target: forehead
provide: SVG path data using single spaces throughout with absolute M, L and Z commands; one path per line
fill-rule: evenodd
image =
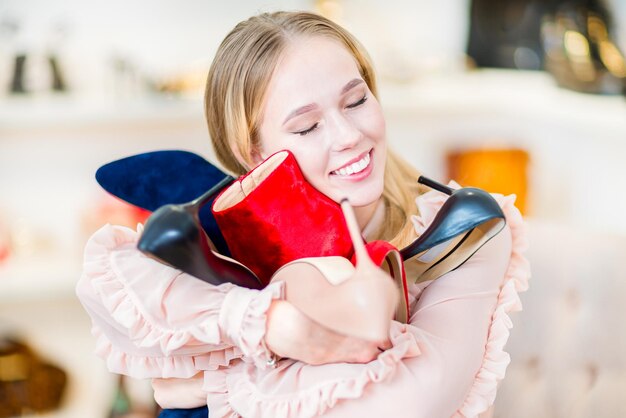
M 337 94 L 346 83 L 355 78 L 360 78 L 360 73 L 356 58 L 352 54 L 346 47 L 338 41 L 324 36 L 309 36 L 307 37 L 300 37 L 290 40 L 275 69 L 268 87 L 268 96 L 279 94 L 291 96 L 296 93 L 302 93 L 307 92 L 323 94 L 335 92 Z

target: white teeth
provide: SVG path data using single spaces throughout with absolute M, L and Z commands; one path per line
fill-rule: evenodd
M 363 159 L 348 166 L 331 172 L 336 175 L 345 176 L 361 172 L 369 165 L 370 161 L 370 154 L 368 153 Z

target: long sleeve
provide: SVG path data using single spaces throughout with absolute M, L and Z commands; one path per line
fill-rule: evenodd
M 93 324 L 92 333 L 97 337 L 97 353 L 106 360 L 109 371 L 140 378 L 154 377 L 159 378 L 187 378 L 195 375 L 201 370 L 209 370 L 228 365 L 234 359 L 240 358 L 260 364 L 265 363 L 267 355 L 262 343 L 265 332 L 266 312 L 274 298 L 282 298 L 283 290 L 280 284 L 273 284 L 260 291 L 242 288 L 229 284 L 214 286 L 148 258 L 135 248 L 140 232 L 124 227 L 106 225 L 92 236 L 85 247 L 83 273 L 76 287 L 78 297 L 91 318 Z
M 412 316 L 409 324 L 392 323 L 390 338 L 393 346 L 368 364 L 331 364 L 315 366 L 284 359 L 275 370 L 260 370 L 249 364 L 239 363 L 226 369 L 205 372 L 203 389 L 207 392 L 207 403 L 213 417 L 233 416 L 260 417 L 309 417 L 322 415 L 329 417 L 364 416 L 429 417 L 475 417 L 487 410 L 494 400 L 498 382 L 503 377 L 510 358 L 504 349 L 511 325 L 507 312 L 522 309 L 516 292 L 526 290 L 529 273 L 528 265 L 522 254 L 526 245 L 521 215 L 513 205 L 514 197 L 496 196 L 507 217 L 508 227 L 486 244 L 462 266 L 432 282 L 411 286 L 412 302 Z

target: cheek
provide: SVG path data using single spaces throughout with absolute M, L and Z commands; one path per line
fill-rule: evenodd
M 299 138 L 292 138 L 281 132 L 268 129 L 261 129 L 261 135 L 262 159 L 266 159 L 271 155 L 279 151 L 286 150 L 290 151 L 294 156 L 305 178 L 313 184 L 318 182 L 325 174 L 326 168 L 325 164 L 326 160 L 322 151 L 323 148 L 317 143 L 311 142 L 311 139 Z
M 259 132 L 260 136 L 261 157 L 264 159 L 277 152 L 283 150 L 288 150 L 293 152 L 289 145 L 289 142 L 285 135 L 277 129 L 272 129 L 272 127 L 262 126 Z
M 382 112 L 378 112 L 375 119 L 374 116 L 371 120 L 372 126 L 371 125 L 372 132 L 372 136 L 376 138 L 379 141 L 385 141 L 386 137 L 386 125 L 385 120 L 382 114 Z
M 315 185 L 321 180 L 325 178 L 327 173 L 326 160 L 322 152 L 309 149 L 303 149 L 295 148 L 297 149 L 289 149 L 294 155 L 305 178 L 311 183 Z
M 377 102 L 373 102 L 370 107 L 357 115 L 355 121 L 359 126 L 360 130 L 370 138 L 377 142 L 385 140 L 386 134 L 386 125 L 383 113 L 381 108 Z

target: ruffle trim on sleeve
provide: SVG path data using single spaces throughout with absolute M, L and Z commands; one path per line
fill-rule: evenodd
M 106 225 L 92 235 L 85 248 L 83 274 L 92 285 L 103 306 L 116 323 L 123 329 L 127 330 L 129 339 L 138 347 L 152 349 L 159 347 L 164 356 L 147 358 L 125 354 L 111 343 L 101 331 L 98 337 L 99 352 L 106 360 L 109 365 L 119 372 L 135 370 L 140 371 L 141 367 L 148 368 L 152 377 L 182 377 L 179 372 L 176 376 L 166 376 L 162 373 L 157 374 L 157 366 L 161 369 L 181 365 L 184 370 L 190 370 L 194 359 L 201 359 L 205 368 L 215 368 L 228 365 L 231 359 L 241 357 L 241 353 L 237 348 L 227 347 L 223 350 L 219 350 L 219 344 L 223 346 L 217 321 L 203 321 L 185 328 L 166 328 L 154 323 L 143 309 L 138 296 L 131 290 L 129 282 L 145 275 L 151 275 L 153 280 L 171 281 L 184 273 L 150 259 L 141 254 L 134 248 L 142 229 L 140 224 L 137 231 L 121 226 Z M 208 352 L 206 356 L 194 357 L 188 354 L 186 359 L 182 356 L 171 356 L 170 353 L 191 341 L 216 345 L 217 352 Z M 131 261 L 121 264 L 113 261 L 115 251 L 126 251 L 126 255 L 116 257 L 131 257 Z M 226 293 L 233 285 L 225 284 L 214 288 L 219 292 Z M 123 246 L 133 246 L 124 250 Z
M 526 227 L 519 211 L 514 205 L 515 195 L 505 196 L 493 194 L 502 208 L 511 231 L 512 239 L 512 250 L 509 264 L 492 319 L 482 365 L 477 374 L 472 387 L 462 406 L 456 413 L 454 417 L 475 417 L 487 410 L 495 401 L 498 384 L 504 377 L 510 361 L 510 356 L 504 349 L 513 325 L 508 313 L 522 310 L 522 305 L 517 293 L 528 290 L 528 281 L 530 277 L 530 267 L 528 261 L 523 255 L 528 246 Z
M 196 360 L 200 359 L 189 356 L 136 356 L 116 348 L 106 337 L 100 329 L 93 327 L 92 334 L 96 339 L 96 346 L 95 353 L 105 360 L 107 368 L 110 372 L 129 376 L 137 379 L 152 378 L 190 378 L 199 372 L 196 366 Z M 210 358 L 205 358 L 204 363 L 210 363 Z
M 228 371 L 221 369 L 223 370 L 207 371 L 204 374 L 203 390 L 207 393 L 207 405 L 211 415 L 211 418 L 236 418 L 240 416 L 230 406 L 228 402 L 228 387 L 226 381 L 227 375 L 233 372 L 233 370 Z
M 267 286 L 251 300 L 245 313 L 242 321 L 239 336 L 236 342 L 238 346 L 244 354 L 244 360 L 250 359 L 254 362 L 256 366 L 262 369 L 266 367 L 271 355 L 270 351 L 265 346 L 264 339 L 266 332 L 267 312 L 273 300 L 278 299 L 284 299 L 285 282 L 279 281 Z
M 492 194 L 503 210 L 508 225 L 511 231 L 512 241 L 512 252 L 490 325 L 484 358 L 473 384 L 461 408 L 455 413 L 454 418 L 467 417 L 475 417 L 484 412 L 494 403 L 499 382 L 504 378 L 506 370 L 510 362 L 510 355 L 503 350 L 513 325 L 508 313 L 522 310 L 522 305 L 517 293 L 528 290 L 528 281 L 530 277 L 530 267 L 528 261 L 523 255 L 528 246 L 526 227 L 520 212 L 514 205 L 516 199 L 515 195 L 504 196 L 500 194 Z M 416 200 L 421 216 L 416 216 L 412 218 L 416 231 L 420 234 L 425 230 L 447 198 L 443 193 L 431 191 L 418 196 Z M 450 182 L 449 186 L 456 188 L 460 187 L 456 182 Z
M 191 378 L 201 370 L 216 370 L 220 368 L 229 366 L 233 360 L 240 359 L 243 355 L 237 347 L 228 347 L 223 350 L 209 352 L 205 355 L 192 357 L 188 355 L 150 356 L 136 356 L 116 348 L 96 326 L 92 330 L 92 334 L 96 339 L 96 345 L 95 354 L 105 360 L 108 370 L 113 373 L 122 374 L 138 379 L 151 378 Z
M 296 391 L 280 395 L 263 394 L 258 388 L 253 380 L 259 372 L 250 365 L 241 364 L 242 368 L 237 370 L 206 372 L 204 387 L 208 394 L 208 404 L 212 417 L 223 417 L 242 416 L 275 418 L 297 416 L 302 418 L 318 416 L 322 414 L 341 400 L 360 398 L 370 383 L 376 383 L 384 381 L 394 373 L 399 363 L 405 358 L 418 356 L 420 352 L 417 342 L 412 333 L 406 331 L 406 325 L 393 321 L 390 336 L 392 347 L 379 355 L 377 359 L 365 365 L 359 374 L 344 376 L 336 376 L 310 388 L 300 388 Z M 268 373 L 280 373 L 280 369 L 293 367 L 312 368 L 326 366 L 312 366 L 290 360 L 283 360 L 277 369 L 268 371 Z M 337 373 L 329 372 L 329 377 Z

